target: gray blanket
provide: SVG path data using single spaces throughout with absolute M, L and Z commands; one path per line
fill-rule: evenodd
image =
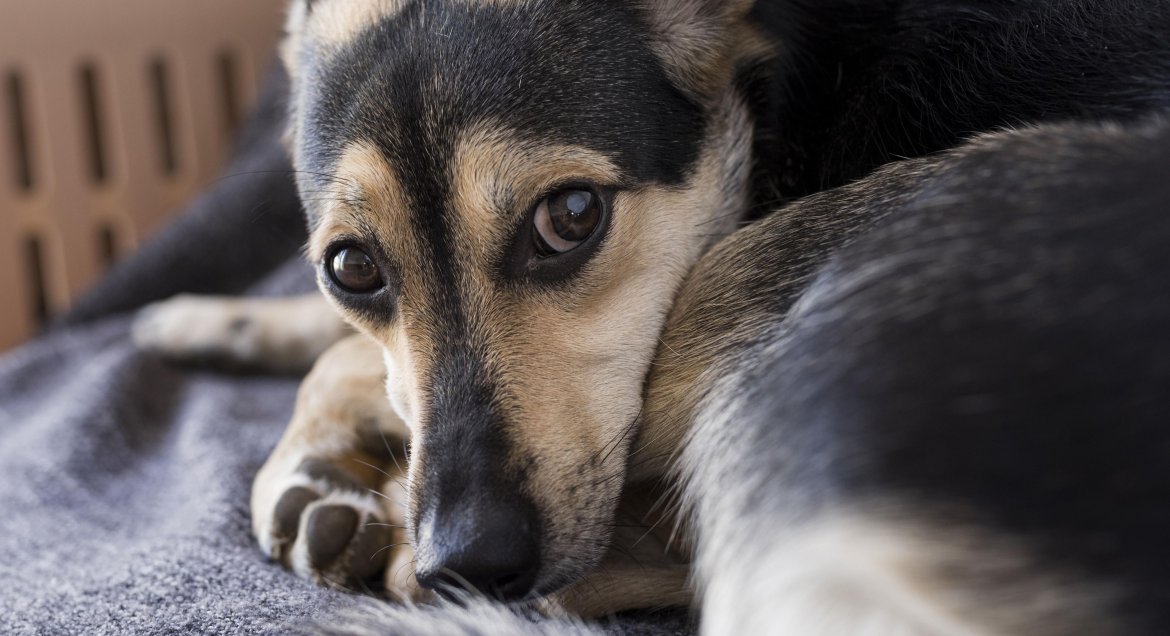
M 299 579 L 263 559 L 250 534 L 248 496 L 252 478 L 279 437 L 291 413 L 297 378 L 236 375 L 177 368 L 135 350 L 128 337 L 132 309 L 178 292 L 280 294 L 310 289 L 312 272 L 296 257 L 305 234 L 287 163 L 277 141 L 284 79 L 276 72 L 225 176 L 190 206 L 171 227 L 102 282 L 40 339 L 0 359 L 0 634 L 284 634 L 311 621 L 330 624 L 333 616 L 368 603 L 358 596 L 322 589 Z M 602 630 L 623 633 L 679 633 L 687 630 L 686 616 L 677 614 L 621 616 L 601 623 Z M 447 608 L 448 633 L 466 631 L 461 625 L 491 634 L 493 624 L 457 617 L 458 609 Z

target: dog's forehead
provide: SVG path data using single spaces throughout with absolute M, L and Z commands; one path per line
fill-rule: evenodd
M 700 109 L 672 82 L 648 46 L 643 17 L 626 2 L 551 0 L 472 2 L 464 0 L 417 0 L 380 13 L 340 46 L 309 60 L 301 82 L 299 155 L 306 170 L 331 175 L 344 149 L 356 142 L 372 144 L 394 165 L 410 192 L 431 198 L 440 193 L 458 140 L 477 128 L 507 126 L 515 136 L 536 143 L 579 146 L 597 151 L 612 160 L 630 180 L 673 184 L 682 180 L 698 154 L 703 125 Z

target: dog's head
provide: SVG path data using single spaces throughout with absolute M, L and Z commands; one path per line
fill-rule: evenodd
M 551 592 L 596 565 L 606 546 L 641 404 L 641 391 L 672 296 L 689 268 L 714 240 L 730 231 L 746 206 L 753 128 L 747 105 L 736 89 L 735 70 L 764 51 L 743 20 L 748 1 L 714 0 L 299 0 L 292 8 L 284 54 L 293 82 L 290 143 L 312 231 L 310 249 L 324 291 L 353 324 L 383 344 L 389 373 L 389 399 L 412 428 L 411 513 L 419 577 L 424 584 L 456 580 L 511 598 Z

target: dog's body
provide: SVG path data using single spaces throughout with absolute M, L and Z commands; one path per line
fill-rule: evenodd
M 682 292 L 650 385 L 648 405 L 665 404 L 665 421 L 693 421 L 679 464 L 699 543 L 699 580 L 705 583 L 704 621 L 713 633 L 799 632 L 872 633 L 978 633 L 1044 634 L 1162 633 L 1167 627 L 1164 532 L 1170 522 L 1165 506 L 1167 421 L 1170 273 L 1167 167 L 1170 163 L 1170 127 L 1162 123 L 1131 128 L 1059 126 L 987 137 L 943 156 L 892 165 L 856 184 L 806 199 L 738 234 L 706 257 Z M 819 241 L 763 269 L 759 250 L 792 233 L 815 228 Z M 695 340 L 730 313 L 729 338 L 715 347 Z M 677 413 L 677 395 L 699 394 L 687 412 Z M 703 372 L 685 370 L 697 359 Z
M 685 569 L 693 543 L 704 625 L 711 633 L 1158 633 L 1166 628 L 1167 561 L 1157 539 L 1170 528 L 1158 496 L 1170 481 L 1163 466 L 1170 436 L 1158 428 L 1170 406 L 1170 251 L 1170 127 L 1150 118 L 1170 107 L 1170 6 L 1160 2 L 738 2 L 659 0 L 638 3 L 321 0 L 294 5 L 286 56 L 294 80 L 292 141 L 324 290 L 363 335 L 347 339 L 307 379 L 292 427 L 257 479 L 253 502 L 256 532 L 266 551 L 307 577 L 352 582 L 382 571 L 391 590 L 420 596 L 409 566 L 413 557 L 425 586 L 465 584 L 509 600 L 548 596 L 584 615 L 686 601 Z M 183 339 L 183 309 L 155 311 L 150 340 L 178 351 L 209 348 Z M 665 477 L 681 495 L 683 542 L 646 492 Z M 412 439 L 408 486 L 395 485 L 389 507 L 365 490 L 400 482 L 398 446 Z M 251 347 L 249 332 L 290 329 L 261 321 L 220 320 Z M 322 339 L 336 339 L 337 323 L 320 316 Z M 387 372 L 390 406 L 373 394 Z M 244 347 L 226 351 L 251 360 L 265 351 Z M 964 143 L 973 133 L 1020 128 Z

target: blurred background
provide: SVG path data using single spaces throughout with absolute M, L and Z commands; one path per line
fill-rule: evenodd
M 202 187 L 217 177 L 237 128 L 253 102 L 280 35 L 285 0 L 0 0 L 0 353 L 26 340 L 114 263 L 144 241 Z

